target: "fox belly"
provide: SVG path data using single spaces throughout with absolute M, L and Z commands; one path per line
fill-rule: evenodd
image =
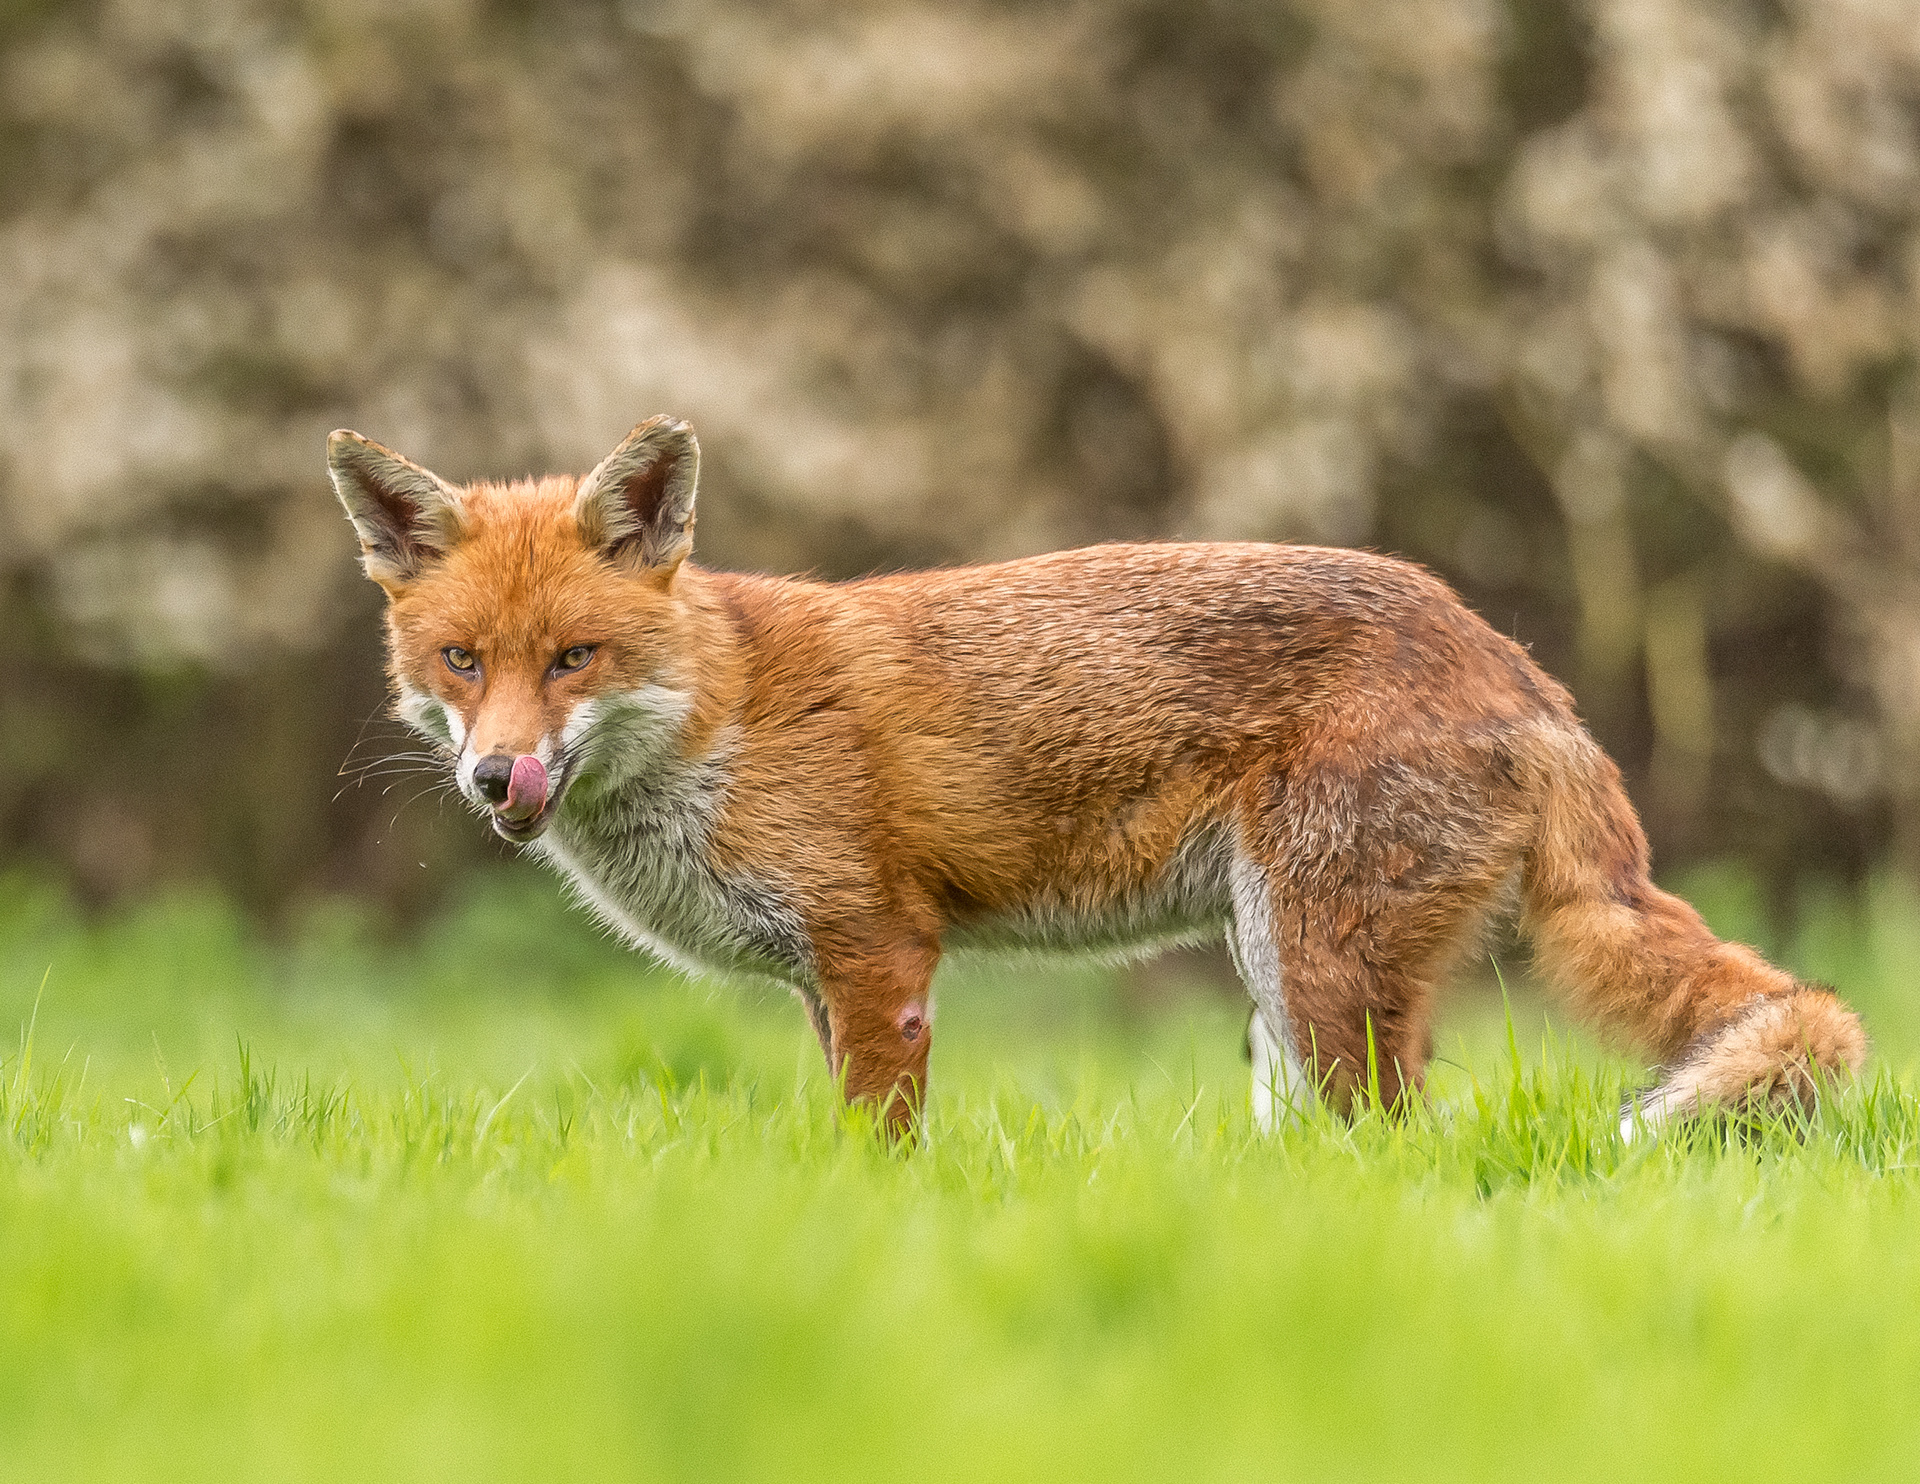
M 963 951 L 1064 953 L 1126 959 L 1169 947 L 1219 941 L 1231 916 L 1231 839 L 1226 826 L 1208 823 L 1192 828 L 1160 869 L 1139 885 L 1117 885 L 1107 880 L 1043 880 L 1028 899 L 955 922 L 942 937 L 943 948 Z
M 683 971 L 744 975 L 810 989 L 816 980 L 804 917 L 779 885 L 715 866 L 710 845 L 724 802 L 722 773 L 688 769 L 648 784 L 629 784 L 583 805 L 572 802 L 533 849 L 566 877 L 583 903 L 614 932 Z M 942 948 L 964 952 L 1089 954 L 1123 960 L 1167 947 L 1219 940 L 1231 915 L 1231 841 L 1226 826 L 1208 823 L 1192 829 L 1167 861 L 1145 881 L 1131 886 L 1071 879 L 1041 881 L 1028 898 L 964 917 L 941 934 Z

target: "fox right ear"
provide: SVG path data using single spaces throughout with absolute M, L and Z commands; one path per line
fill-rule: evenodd
M 336 430 L 328 438 L 328 466 L 333 485 L 360 540 L 367 576 L 388 589 L 410 582 L 428 562 L 450 551 L 461 535 L 462 513 L 458 492 L 439 477 L 386 448 L 349 430 Z
M 700 451 L 690 424 L 662 414 L 640 424 L 580 482 L 574 512 L 584 541 L 609 555 L 670 576 L 691 549 Z

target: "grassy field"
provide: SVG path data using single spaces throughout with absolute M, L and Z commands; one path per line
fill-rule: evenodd
M 1873 1077 L 1807 1129 L 1731 1139 L 1698 1132 L 1623 1148 L 1613 1113 L 1637 1069 L 1556 1033 L 1523 983 L 1512 1005 L 1469 985 L 1443 1023 L 1430 1103 L 1408 1119 L 1317 1120 L 1264 1140 L 1248 1128 L 1238 1006 L 1216 991 L 1138 1003 L 1099 971 L 1032 964 L 954 970 L 941 981 L 935 1100 L 923 1148 L 904 1156 L 835 1123 L 814 1044 L 793 1004 L 652 972 L 561 913 L 546 882 L 509 874 L 403 945 L 337 907 L 268 943 L 214 901 L 184 896 L 92 923 L 31 879 L 0 879 L 0 1015 L 21 1029 L 0 1073 L 0 1479 L 1201 1479 L 1911 1477 L 1920 1459 L 1920 1117 L 1907 1060 L 1920 1045 L 1920 903 L 1896 887 L 1808 902 L 1800 931 L 1765 946 L 1854 996 L 1879 1042 Z M 1735 879 L 1684 882 L 1725 931 L 1768 937 Z

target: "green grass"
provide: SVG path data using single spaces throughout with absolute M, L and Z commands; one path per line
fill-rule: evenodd
M 1247 1127 L 1238 1006 L 1208 993 L 1123 1012 L 1101 972 L 1031 964 L 959 971 L 942 980 L 934 1098 L 923 1148 L 903 1155 L 836 1121 L 817 1052 L 793 1004 L 652 972 L 561 914 L 546 883 L 504 877 L 401 945 L 338 905 L 269 943 L 215 901 L 182 896 L 92 923 L 29 879 L 0 880 L 0 1012 L 22 1028 L 0 1068 L 0 1479 L 526 1479 L 1202 1479 L 1907 1477 L 1920 1455 L 1920 1108 L 1906 1066 L 1919 1041 L 1920 904 L 1898 886 L 1812 900 L 1800 931 L 1765 946 L 1850 992 L 1880 1038 L 1875 1074 L 1802 1130 L 1696 1131 L 1624 1148 L 1613 1113 L 1637 1069 L 1545 1027 L 1540 1003 L 1516 984 L 1512 1039 L 1499 998 L 1470 988 L 1442 1027 L 1431 1101 L 1407 1118 L 1313 1119 L 1264 1140 Z M 1719 925 L 1768 937 L 1735 876 L 1690 883 Z

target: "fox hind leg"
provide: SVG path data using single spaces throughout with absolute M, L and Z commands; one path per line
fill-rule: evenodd
M 1356 914 L 1336 900 L 1295 901 L 1274 886 L 1275 873 L 1243 854 L 1233 865 L 1233 915 L 1228 940 L 1237 968 L 1256 1006 L 1248 1038 L 1253 1070 L 1252 1103 L 1256 1125 L 1266 1131 L 1287 1108 L 1301 1109 L 1306 1099 L 1323 1096 L 1344 1112 L 1376 1078 L 1381 1101 L 1390 1105 L 1421 1080 L 1429 1048 L 1426 1016 L 1430 993 L 1425 978 L 1400 968 L 1391 954 L 1381 957 L 1364 951 L 1381 943 L 1383 925 L 1375 921 L 1354 934 L 1341 930 Z
M 1286 1042 L 1274 1033 L 1264 1013 L 1256 1005 L 1249 1019 L 1248 1034 L 1249 1057 L 1252 1064 L 1251 1083 L 1251 1109 L 1254 1126 L 1262 1134 L 1273 1133 L 1281 1116 L 1304 1114 L 1314 1097 L 1313 1089 L 1300 1062 Z
M 1315 1093 L 1297 1051 L 1285 1000 L 1284 976 L 1278 944 L 1273 935 L 1272 893 L 1265 870 L 1250 860 L 1236 859 L 1231 872 L 1234 908 L 1226 939 L 1235 966 L 1254 1003 L 1248 1029 L 1248 1052 L 1252 1067 L 1251 1107 L 1254 1124 L 1259 1133 L 1272 1133 L 1279 1115 L 1304 1112 Z

